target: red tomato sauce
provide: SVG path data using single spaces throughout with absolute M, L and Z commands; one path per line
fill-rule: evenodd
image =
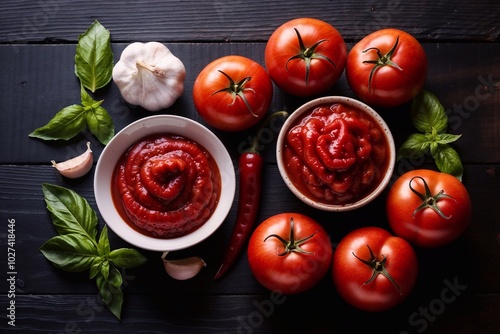
M 194 231 L 204 224 L 212 215 L 218 202 L 221 190 L 221 176 L 215 160 L 203 146 L 185 137 L 169 134 L 162 134 L 145 137 L 136 142 L 122 155 L 115 168 L 112 183 L 112 192 L 115 204 L 125 221 L 136 230 L 143 234 L 157 238 L 173 238 L 182 236 Z
M 325 105 L 317 107 L 302 118 L 298 119 L 286 136 L 283 158 L 288 176 L 296 187 L 310 198 L 322 203 L 342 205 L 355 202 L 365 196 L 379 184 L 388 165 L 389 158 L 389 143 L 384 135 L 384 131 L 372 116 L 362 111 L 343 104 Z

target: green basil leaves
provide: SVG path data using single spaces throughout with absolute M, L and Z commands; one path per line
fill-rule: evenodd
M 109 83 L 112 77 L 113 62 L 114 60 L 110 42 L 110 32 L 106 29 L 96 20 L 83 35 L 80 35 L 76 49 L 75 62 L 75 73 L 83 86 L 93 92 Z
M 53 224 L 59 235 L 71 234 L 80 235 L 90 240 L 95 240 L 97 235 L 97 226 L 98 220 L 96 212 L 93 210 L 85 199 L 73 191 L 65 188 L 48 184 L 43 184 L 42 188 L 48 211 L 50 212 Z
M 398 159 L 405 158 L 411 158 L 416 159 L 429 152 L 431 156 L 434 160 L 438 169 L 442 172 L 448 173 L 455 176 L 460 180 L 462 179 L 463 171 L 461 160 L 457 152 L 450 144 L 459 139 L 462 135 L 455 135 L 446 133 L 448 124 L 448 117 L 443 107 L 435 95 L 427 91 L 423 90 L 413 99 L 411 107 L 411 120 L 416 129 L 421 132 L 410 135 L 402 145 L 398 151 Z
M 72 105 L 62 109 L 45 125 L 34 130 L 28 136 L 46 140 L 68 140 L 75 136 L 87 126 L 91 132 L 102 144 L 106 145 L 114 135 L 114 125 L 112 119 L 108 113 L 101 105 L 102 101 L 94 101 L 86 90 L 90 90 L 92 93 L 108 84 L 112 80 L 113 56 L 110 40 L 110 33 L 96 20 L 85 33 L 79 37 L 75 59 L 75 75 L 79 78 L 81 86 L 81 105 Z
M 117 268 L 126 269 L 137 267 L 145 262 L 146 258 L 137 251 L 129 248 L 123 248 L 112 250 L 109 243 L 107 226 L 104 226 L 97 239 L 97 230 L 98 220 L 96 212 L 91 208 L 86 199 L 82 197 L 72 190 L 60 186 L 43 183 L 42 187 L 45 201 L 53 223 L 58 235 L 48 240 L 41 246 L 40 250 L 47 260 L 51 261 L 56 268 L 71 272 L 80 272 L 89 270 L 89 279 L 96 279 L 96 283 L 103 301 L 115 316 L 120 320 L 123 300 L 123 295 L 121 287 L 123 281 L 121 273 Z
M 41 253 L 56 267 L 69 272 L 80 272 L 88 270 L 90 279 L 95 279 L 101 298 L 111 312 L 120 320 L 123 300 L 122 286 L 123 280 L 120 270 L 136 267 L 144 263 L 147 259 L 134 249 L 124 248 L 112 250 L 109 243 L 107 226 L 103 227 L 98 236 L 98 216 L 85 199 L 72 190 L 59 186 L 43 183 L 42 187 L 45 201 L 54 226 L 58 234 L 44 243 L 40 248 Z M 104 145 L 110 141 L 115 131 L 112 119 L 102 105 L 103 100 L 95 101 L 91 95 L 108 84 L 112 80 L 113 60 L 109 32 L 96 20 L 84 34 L 80 35 L 76 49 L 74 74 L 79 78 L 81 103 L 68 106 L 62 109 L 45 125 L 34 130 L 28 136 L 48 140 L 69 140 L 86 128 Z
M 86 124 L 93 135 L 97 137 L 99 141 L 103 144 L 107 144 L 111 139 L 114 135 L 114 125 L 112 119 L 108 113 L 101 105 L 104 100 L 98 101 L 94 101 L 84 88 L 82 85 L 81 93 L 82 105 L 84 108 L 84 112 Z
M 46 140 L 55 140 L 59 139 L 66 140 L 70 139 L 84 129 L 86 125 L 85 112 L 84 107 L 80 105 L 72 105 L 64 108 L 55 114 L 55 116 L 50 120 L 48 124 L 36 129 L 28 135 L 34 137 Z

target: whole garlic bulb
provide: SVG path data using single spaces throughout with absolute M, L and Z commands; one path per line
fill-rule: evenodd
M 123 51 L 119 60 L 115 65 L 113 69 L 112 76 L 114 81 L 118 87 L 124 100 L 131 104 L 140 106 L 152 112 L 170 107 L 183 93 L 186 73 L 185 67 L 181 60 L 172 54 L 170 50 L 164 45 L 158 42 L 152 42 L 144 43 L 136 42 L 127 46 Z

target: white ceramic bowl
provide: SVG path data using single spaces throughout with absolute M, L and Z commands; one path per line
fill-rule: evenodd
M 157 251 L 173 251 L 187 248 L 204 240 L 217 230 L 226 218 L 234 200 L 235 190 L 235 176 L 234 167 L 230 156 L 222 142 L 208 129 L 199 123 L 184 117 L 172 115 L 158 115 L 144 118 L 128 125 L 115 135 L 102 151 L 96 166 L 94 180 L 94 192 L 98 209 L 108 226 L 121 238 L 131 244 L 143 249 Z M 222 185 L 220 197 L 216 209 L 207 222 L 194 231 L 182 237 L 167 239 L 153 238 L 136 231 L 125 222 L 114 206 L 111 191 L 111 181 L 114 169 L 119 159 L 129 147 L 133 145 L 136 141 L 144 137 L 157 133 L 171 133 L 186 137 L 197 142 L 210 152 L 219 167 Z
M 356 209 L 367 204 L 377 197 L 384 189 L 388 184 L 393 173 L 396 154 L 394 140 L 389 128 L 384 120 L 377 112 L 367 105 L 357 100 L 351 98 L 340 96 L 328 96 L 315 99 L 304 104 L 294 111 L 287 119 L 283 125 L 278 136 L 276 150 L 277 160 L 279 171 L 284 181 L 290 190 L 302 201 L 312 207 L 326 211 L 347 211 Z M 380 182 L 371 193 L 367 194 L 355 202 L 340 205 L 332 204 L 326 204 L 313 199 L 309 196 L 301 192 L 292 182 L 285 169 L 282 153 L 287 133 L 296 122 L 300 118 L 309 113 L 316 107 L 320 105 L 327 104 L 331 105 L 335 103 L 340 103 L 368 113 L 381 127 L 389 145 L 388 167 Z

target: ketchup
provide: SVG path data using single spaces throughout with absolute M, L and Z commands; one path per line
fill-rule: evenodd
M 287 134 L 283 152 L 286 170 L 291 180 L 298 189 L 310 198 L 326 204 L 337 204 L 341 205 L 355 202 L 373 190 L 380 182 L 384 171 L 388 166 L 388 142 L 383 134 L 383 130 L 380 126 L 369 114 L 343 104 L 337 104 L 330 105 L 322 105 L 315 108 L 308 114 L 298 120 L 291 128 Z
M 115 204 L 131 227 L 144 234 L 159 238 L 172 238 L 182 236 L 194 231 L 205 223 L 210 217 L 215 209 L 218 202 L 221 189 L 221 179 L 218 167 L 214 160 L 207 150 L 197 143 L 185 137 L 169 134 L 159 134 L 142 138 L 130 147 L 121 157 L 116 166 L 112 183 L 112 193 L 114 194 Z

